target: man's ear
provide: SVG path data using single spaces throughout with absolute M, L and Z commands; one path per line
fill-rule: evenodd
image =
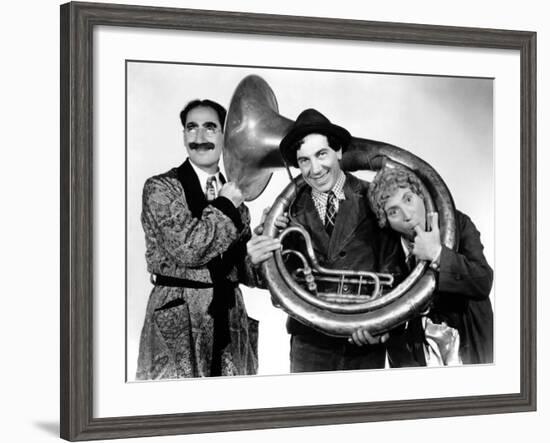
M 342 149 L 338 149 L 340 150 L 336 151 L 337 159 L 340 160 L 342 159 Z

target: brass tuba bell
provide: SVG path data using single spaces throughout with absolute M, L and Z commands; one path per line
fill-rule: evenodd
M 332 294 L 319 296 L 296 282 L 286 268 L 283 257 L 284 251 L 276 251 L 271 258 L 262 264 L 262 270 L 274 302 L 290 315 L 303 323 L 328 335 L 339 336 L 350 336 L 357 328 L 366 328 L 373 334 L 384 333 L 425 311 L 430 303 L 436 283 L 434 272 L 424 262 L 420 262 L 404 281 L 391 290 L 383 291 L 379 288 L 392 282 L 384 275 L 372 277 L 377 293 L 367 297 L 357 298 L 346 304 Z M 293 122 L 279 115 L 275 95 L 267 83 L 259 76 L 251 75 L 244 78 L 235 90 L 226 118 L 224 160 L 229 179 L 236 182 L 241 189 L 247 201 L 257 198 L 266 187 L 275 168 L 285 166 L 279 151 L 279 143 L 288 131 Z M 435 211 L 439 213 L 441 240 L 444 245 L 454 250 L 456 242 L 456 231 L 454 202 L 447 187 L 437 172 L 427 163 L 408 151 L 386 143 L 354 137 L 342 157 L 342 168 L 347 171 L 368 170 L 378 170 L 384 167 L 405 167 L 416 173 L 424 185 L 424 194 L 427 212 Z M 274 202 L 264 224 L 264 233 L 271 236 L 286 235 L 285 231 L 279 233 L 274 223 L 278 216 L 287 211 L 300 188 L 306 185 L 300 176 L 291 182 L 281 193 Z M 357 274 L 351 277 L 361 279 L 367 276 Z M 314 268 L 316 259 L 309 254 Z M 320 278 L 335 278 L 332 274 Z M 319 275 L 324 270 L 317 266 Z
M 224 152 L 224 164 L 230 180 L 236 182 L 243 193 L 246 201 L 254 200 L 263 192 L 271 177 L 273 169 L 284 166 L 283 160 L 279 152 L 279 143 L 293 122 L 279 115 L 277 102 L 274 93 L 268 85 L 260 76 L 251 75 L 244 78 L 235 90 L 228 110 L 225 127 Z

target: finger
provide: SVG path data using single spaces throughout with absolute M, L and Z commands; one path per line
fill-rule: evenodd
M 280 249 L 280 243 L 277 239 L 273 241 L 262 241 L 257 243 L 249 244 L 249 246 L 247 250 L 251 253 L 260 252 L 272 252 L 276 250 Z
M 278 239 L 268 235 L 262 234 L 253 238 L 251 241 L 253 240 L 258 243 L 264 241 L 274 241 L 279 242 L 279 240 Z
M 289 223 L 289 221 L 288 217 L 282 216 L 278 216 L 275 222 L 275 226 L 278 228 L 283 229 L 287 227 Z
M 269 213 L 270 209 L 270 207 L 267 207 L 263 209 L 260 221 L 260 224 L 264 225 L 262 224 L 264 223 L 268 213 Z
M 378 342 L 378 338 L 373 337 L 366 329 L 362 329 L 361 331 L 360 329 L 360 333 L 363 343 L 371 344 L 377 344 Z
M 264 253 L 260 255 L 259 256 L 259 262 L 262 262 L 267 260 L 272 257 L 272 252 L 268 252 L 270 253 Z
M 280 241 L 278 239 L 274 239 L 271 237 L 263 235 L 257 235 L 259 236 L 252 237 L 247 243 L 247 248 L 252 249 L 260 247 L 265 244 L 273 243 L 279 245 L 280 245 Z
M 256 264 L 260 263 L 267 260 L 273 256 L 274 251 L 262 249 L 258 250 L 255 250 L 247 251 L 250 258 L 253 263 Z
M 260 235 L 253 237 L 247 242 L 247 245 L 255 245 L 261 242 L 261 241 L 266 237 L 260 234 Z
M 351 343 L 355 344 L 357 346 L 362 346 L 363 344 L 360 340 L 358 334 L 360 331 L 359 329 L 358 331 L 354 331 L 351 337 L 348 338 L 348 342 Z
M 261 236 L 253 237 L 249 242 L 249 244 L 255 247 L 279 247 L 281 242 L 277 239 L 272 238 L 264 235 L 259 235 Z
M 250 256 L 251 262 L 256 265 L 260 264 L 266 261 L 272 257 L 272 253 L 263 253 L 261 254 L 249 254 Z
M 413 228 L 415 232 L 417 235 L 426 232 L 421 228 L 420 224 L 418 224 L 413 227 Z

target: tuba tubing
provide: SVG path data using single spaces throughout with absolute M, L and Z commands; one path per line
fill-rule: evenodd
M 263 263 L 261 269 L 275 304 L 297 320 L 327 335 L 344 337 L 349 336 L 358 328 L 367 328 L 371 334 L 385 333 L 425 311 L 431 302 L 436 283 L 435 273 L 424 262 L 420 262 L 404 281 L 389 292 L 373 300 L 346 305 L 320 300 L 314 304 L 309 301 L 304 289 L 290 279 L 279 250 L 269 259 Z M 233 96 L 226 121 L 224 159 L 228 176 L 240 186 L 248 202 L 262 193 L 267 185 L 273 169 L 284 165 L 278 149 L 279 144 L 293 122 L 279 115 L 275 95 L 267 83 L 260 76 L 252 75 L 244 78 L 238 86 Z M 345 171 L 376 170 L 386 167 L 406 167 L 418 175 L 425 187 L 424 191 L 427 212 L 438 211 L 441 237 L 442 244 L 451 249 L 456 249 L 456 227 L 454 202 L 446 185 L 439 175 L 428 163 L 406 150 L 383 142 L 353 137 L 342 157 L 342 167 Z M 279 234 L 274 222 L 277 217 L 287 211 L 303 182 L 298 179 L 286 187 L 276 199 L 264 222 L 264 233 L 275 237 Z
M 436 283 L 436 277 L 425 261 L 420 262 L 404 281 L 391 291 L 376 299 L 361 303 L 344 305 L 319 299 L 312 301 L 313 296 L 297 284 L 289 283 L 291 278 L 283 262 L 281 251 L 276 251 L 272 257 L 262 264 L 262 271 L 271 294 L 276 304 L 287 313 L 301 322 L 325 334 L 338 337 L 350 336 L 357 328 L 367 328 L 371 334 L 381 334 L 390 330 L 425 311 L 430 304 Z M 278 235 L 275 220 L 287 210 L 295 196 L 299 187 L 304 185 L 301 178 L 296 185 L 290 183 L 275 201 L 264 223 L 264 233 L 274 237 Z M 441 229 L 442 234 L 445 229 L 454 228 L 454 218 Z M 427 198 L 427 211 L 438 207 Z M 445 245 L 454 247 L 454 238 L 449 234 L 449 242 Z M 385 161 L 389 164 L 390 160 Z

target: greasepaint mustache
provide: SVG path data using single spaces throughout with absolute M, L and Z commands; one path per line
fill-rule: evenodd
M 214 143 L 209 142 L 201 143 L 196 143 L 192 142 L 189 144 L 189 148 L 193 150 L 202 149 L 206 149 L 204 150 L 211 149 L 215 149 L 215 147 Z

